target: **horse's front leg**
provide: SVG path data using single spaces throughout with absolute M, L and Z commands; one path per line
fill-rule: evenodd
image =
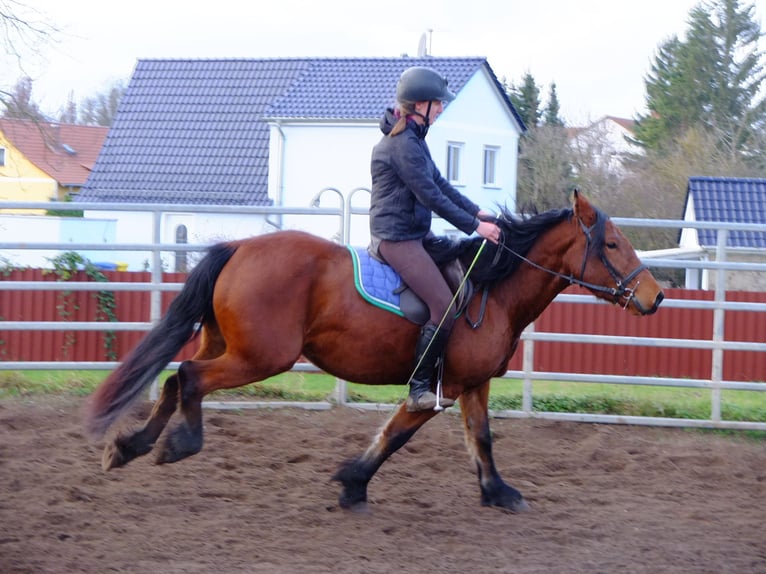
M 173 374 L 166 381 L 162 389 L 160 397 L 155 404 L 149 417 L 142 428 L 130 434 L 120 433 L 112 443 L 106 445 L 102 458 L 102 468 L 106 470 L 123 466 L 135 458 L 148 453 L 152 448 L 176 409 L 178 398 L 178 374 Z
M 342 484 L 342 491 L 339 497 L 339 504 L 343 508 L 355 511 L 366 511 L 367 495 L 367 485 L 384 461 L 406 443 L 420 427 L 438 413 L 434 411 L 407 412 L 405 404 L 402 404 L 379 433 L 363 455 L 343 463 L 332 478 Z
M 466 445 L 477 469 L 481 491 L 481 499 L 482 505 L 500 507 L 515 512 L 521 512 L 527 510 L 528 506 L 521 493 L 504 482 L 501 478 L 495 466 L 492 454 L 492 441 L 489 423 L 488 408 L 489 380 L 478 387 L 464 392 L 460 398 L 460 404 L 465 430 Z

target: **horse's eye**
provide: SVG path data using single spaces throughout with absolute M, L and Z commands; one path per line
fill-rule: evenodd
M 617 249 L 617 243 L 612 241 L 606 243 L 606 247 L 609 249 Z

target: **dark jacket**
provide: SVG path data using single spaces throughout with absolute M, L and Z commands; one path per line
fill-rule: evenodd
M 424 138 L 428 129 L 410 120 L 404 131 L 393 137 L 388 136 L 397 120 L 393 111 L 389 108 L 380 123 L 384 136 L 373 149 L 371 165 L 372 187 L 370 210 L 370 231 L 374 237 L 391 241 L 411 240 L 425 237 L 430 232 L 432 212 L 434 212 L 465 233 L 472 234 L 480 222 L 476 217 L 479 207 L 459 192 L 442 176 L 432 159 Z

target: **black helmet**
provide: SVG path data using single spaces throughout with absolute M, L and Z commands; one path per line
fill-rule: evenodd
M 401 75 L 397 85 L 396 96 L 398 101 L 407 101 L 411 102 L 428 101 L 451 101 L 455 99 L 455 94 L 447 88 L 447 80 L 440 73 L 433 69 L 426 67 L 416 66 L 407 69 Z

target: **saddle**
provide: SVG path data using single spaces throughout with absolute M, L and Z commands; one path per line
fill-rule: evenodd
M 405 318 L 414 323 L 422 326 L 427 323 L 430 317 L 430 312 L 426 304 L 404 283 L 399 275 L 392 267 L 371 255 L 367 248 L 347 246 L 353 261 L 355 286 L 360 295 L 371 304 Z M 434 256 L 434 258 L 454 296 L 457 291 L 456 307 L 459 315 L 463 312 L 473 294 L 474 288 L 470 281 L 464 281 L 465 268 L 456 257 L 442 262 Z

